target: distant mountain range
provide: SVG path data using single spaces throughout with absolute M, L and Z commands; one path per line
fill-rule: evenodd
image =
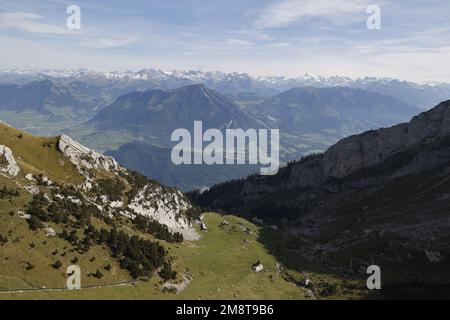
M 14 84 L 21 84 L 32 81 L 47 79 L 61 81 L 68 83 L 75 81 L 81 82 L 113 92 L 123 94 L 127 92 L 154 89 L 169 90 L 192 84 L 204 84 L 208 87 L 224 94 L 234 94 L 249 92 L 270 96 L 297 87 L 311 86 L 316 87 L 332 87 L 339 86 L 364 89 L 370 91 L 389 95 L 398 100 L 420 108 L 425 109 L 442 101 L 449 98 L 450 84 L 442 83 L 416 83 L 388 78 L 379 78 L 369 77 L 354 79 L 343 76 L 324 77 L 307 74 L 294 78 L 275 76 L 253 76 L 243 73 L 225 73 L 218 71 L 210 72 L 194 71 L 168 71 L 152 69 L 144 69 L 136 72 L 128 71 L 99 72 L 82 69 L 73 70 L 6 70 L 0 71 L 0 83 Z
M 99 108 L 107 106 L 109 100 L 105 98 L 81 82 L 72 82 L 68 84 L 46 80 L 40 80 L 27 83 L 20 85 L 11 84 L 7 85 L 0 85 L 0 110 L 9 110 L 19 112 L 30 110 L 46 115 L 52 116 L 51 120 L 54 121 L 70 119 L 75 120 L 76 118 L 87 119 L 93 116 Z
M 331 144 L 346 136 L 364 131 L 394 124 L 401 121 L 407 121 L 421 110 L 387 96 L 362 90 L 338 87 L 328 88 L 296 88 L 243 108 L 218 92 L 203 85 L 192 85 L 169 91 L 155 90 L 127 94 L 120 97 L 112 104 L 101 111 L 81 128 L 71 133 L 77 135 L 83 141 L 95 140 L 100 145 L 111 145 L 107 153 L 113 156 L 126 166 L 140 171 L 165 183 L 179 187 L 184 190 L 251 174 L 258 168 L 254 166 L 234 166 L 220 167 L 180 165 L 181 167 L 166 164 L 161 167 L 162 163 L 170 162 L 170 153 L 174 143 L 169 140 L 174 129 L 185 128 L 192 130 L 194 121 L 201 120 L 205 128 L 217 128 L 223 131 L 227 128 L 266 128 L 279 129 L 281 134 L 281 158 L 286 162 L 306 154 L 323 151 Z M 117 138 L 117 146 L 111 144 Z
M 283 152 L 285 159 L 294 159 L 301 155 L 324 150 L 330 145 L 347 136 L 368 130 L 388 126 L 408 120 L 421 110 L 398 101 L 389 96 L 364 90 L 341 87 L 327 87 L 323 88 L 305 87 L 298 87 L 287 91 L 245 108 L 246 113 L 263 122 L 270 128 L 279 128 L 282 135 L 282 145 L 287 149 L 294 150 L 290 153 Z
M 176 143 L 170 141 L 172 132 L 179 128 L 185 128 L 192 132 L 194 121 L 202 121 L 204 130 L 215 128 L 221 130 L 237 128 L 245 129 L 254 128 L 264 128 L 265 125 L 248 116 L 232 101 L 216 91 L 209 89 L 203 85 L 192 85 L 169 91 L 155 90 L 127 94 L 120 97 L 110 106 L 102 110 L 90 121 L 86 124 L 94 133 L 102 142 L 111 137 L 120 137 L 122 132 L 128 132 L 122 137 L 130 136 L 129 143 L 121 144 L 117 150 L 106 152 L 115 157 L 124 165 L 144 173 L 149 176 L 186 190 L 233 178 L 241 177 L 255 172 L 258 167 L 241 165 L 231 166 L 183 165 L 177 166 L 171 162 L 171 149 Z
M 54 80 L 45 79 L 43 80 L 28 82 L 21 84 L 0 84 L 0 118 L 5 121 L 15 126 L 26 130 L 30 132 L 46 135 L 57 134 L 63 129 L 90 119 L 100 110 L 114 101 L 115 96 L 84 83 L 75 81 L 67 83 Z
M 244 129 L 262 127 L 259 123 L 246 115 L 233 101 L 213 90 L 209 89 L 203 85 L 192 85 L 169 91 L 155 90 L 129 93 L 120 97 L 112 104 L 98 113 L 89 123 L 94 125 L 100 131 L 117 131 L 126 130 L 140 136 L 151 139 L 156 143 L 163 145 L 170 143 L 171 133 L 176 129 L 181 128 L 192 129 L 195 121 L 202 121 L 204 130 L 211 128 L 222 130 L 229 128 L 240 128 Z
M 179 128 L 192 129 L 194 120 L 202 120 L 205 129 L 210 128 L 275 128 L 281 131 L 281 161 L 287 162 L 308 154 L 322 152 L 339 140 L 347 136 L 409 120 L 424 107 L 450 97 L 450 86 L 446 84 L 417 84 L 390 79 L 367 78 L 354 80 L 340 76 L 327 78 L 308 75 L 294 79 L 281 77 L 252 77 L 246 74 L 196 71 L 168 72 L 159 70 L 147 69 L 136 72 L 114 72 L 104 73 L 85 70 L 49 70 L 41 72 L 12 70 L 0 72 L 0 119 L 27 131 L 42 135 L 66 133 L 75 137 L 93 149 L 113 155 L 124 165 L 141 171 L 151 177 L 156 177 L 166 184 L 177 186 L 186 190 L 216 183 L 254 173 L 257 168 L 250 166 L 227 167 L 226 171 L 218 167 L 193 168 L 169 166 L 163 173 L 159 169 L 162 162 L 170 156 L 170 148 L 174 145 L 169 139 L 172 131 Z M 150 151 L 156 153 L 149 156 Z

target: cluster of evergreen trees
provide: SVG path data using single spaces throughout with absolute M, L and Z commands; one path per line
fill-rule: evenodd
M 159 270 L 159 275 L 162 279 L 167 281 L 168 280 L 176 279 L 177 273 L 177 272 L 172 270 L 172 267 L 170 263 L 168 262 L 164 262 L 164 263 L 160 271 Z
M 133 278 L 145 277 L 149 277 L 151 273 L 164 266 L 166 262 L 166 250 L 158 243 L 143 239 L 137 236 L 130 236 L 125 233 L 114 228 L 110 230 L 102 229 L 99 232 L 93 225 L 89 225 L 81 236 L 75 229 L 68 233 L 65 228 L 60 236 L 77 248 L 80 254 L 86 253 L 92 245 L 105 245 L 111 250 L 111 256 L 119 261 L 122 268 L 127 270 Z M 172 270 L 165 270 L 163 274 L 168 275 Z
M 30 215 L 30 219 L 28 221 L 29 226 L 32 231 L 36 230 L 43 227 L 43 222 L 49 221 L 49 216 L 46 210 L 45 211 L 45 207 L 48 203 L 48 201 L 43 194 L 39 193 L 39 194 L 34 195 L 32 201 L 29 203 L 28 208 L 26 213 Z
M 152 235 L 158 239 L 164 240 L 170 243 L 179 243 L 183 241 L 183 235 L 177 232 L 172 234 L 167 226 L 159 223 L 159 222 L 152 220 L 142 216 L 137 215 L 133 221 L 138 230 Z
M 199 207 L 204 211 L 214 211 L 220 213 L 231 212 L 233 207 L 239 206 L 242 202 L 241 195 L 241 191 L 246 181 L 245 179 L 236 179 L 228 181 L 212 186 L 208 191 L 202 192 L 199 190 L 195 190 L 188 192 L 185 194 L 191 202 Z M 216 199 L 224 199 L 220 204 L 220 208 L 214 204 Z M 250 175 L 247 179 L 251 179 Z
M 110 201 L 119 201 L 122 199 L 123 193 L 126 187 L 125 186 L 124 182 L 119 179 L 101 179 L 100 181 L 99 179 L 97 186 L 93 187 L 93 192 L 97 194 L 98 197 L 105 195 L 109 198 Z
M 200 220 L 200 216 L 202 215 L 202 210 L 198 207 L 194 205 L 191 205 L 193 206 L 184 213 L 187 217 L 189 221 L 196 221 Z
M 16 189 L 8 188 L 4 185 L 2 189 L 0 189 L 0 199 L 3 199 L 11 197 L 16 197 L 20 196 L 20 192 Z
M 125 233 L 114 228 L 110 230 L 102 229 L 98 231 L 91 225 L 86 229 L 84 243 L 94 243 L 100 245 L 107 245 L 111 251 L 112 257 L 118 259 L 122 268 L 128 270 L 133 278 L 147 277 L 153 272 L 160 268 L 164 265 L 166 256 L 166 250 L 158 243 L 143 239 L 137 236 L 130 236 Z
M 70 223 L 73 228 L 82 228 L 88 225 L 92 216 L 96 215 L 100 215 L 99 209 L 93 205 L 84 203 L 80 204 L 75 203 L 72 199 L 60 198 L 55 197 L 52 203 L 49 202 L 42 192 L 34 196 L 28 207 L 27 212 L 31 217 L 28 221 L 31 230 L 36 230 L 43 227 L 43 222 L 50 222 L 68 224 Z
M 122 231 L 117 231 L 113 226 L 110 230 L 102 229 L 98 231 L 91 223 L 91 217 L 101 215 L 99 209 L 91 204 L 72 202 L 76 193 L 70 192 L 74 190 L 66 190 L 62 192 L 66 197 L 55 197 L 51 204 L 42 192 L 35 195 L 29 205 L 27 212 L 31 217 L 28 221 L 30 229 L 35 230 L 44 227 L 43 222 L 52 222 L 61 224 L 65 227 L 59 236 L 67 241 L 81 254 L 88 252 L 92 245 L 105 245 L 110 249 L 112 257 L 119 260 L 121 267 L 129 271 L 133 278 L 146 277 L 160 268 L 164 277 L 170 277 L 175 275 L 166 262 L 166 251 L 159 243 L 143 239 L 137 236 L 130 236 Z M 167 227 L 144 218 L 139 225 L 148 232 L 154 234 L 158 238 L 173 242 L 179 242 L 183 240 L 181 234 L 171 234 Z M 58 268 L 60 264 L 55 264 L 53 268 Z M 93 276 L 100 276 L 98 273 Z
M 135 171 L 130 170 L 127 175 L 124 175 L 124 178 L 126 178 L 131 188 L 127 193 L 127 196 L 129 200 L 130 201 L 136 197 L 138 192 L 143 188 L 150 182 L 151 182 L 147 177 Z

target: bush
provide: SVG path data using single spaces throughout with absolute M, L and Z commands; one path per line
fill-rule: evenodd
M 98 268 L 97 271 L 93 274 L 91 275 L 94 277 L 98 279 L 100 279 L 104 276 L 103 275 Z
M 58 269 L 62 267 L 62 263 L 58 260 L 53 264 L 52 263 L 52 267 L 55 269 Z
M 171 280 L 176 278 L 177 274 L 177 272 L 173 271 L 172 268 L 171 264 L 167 262 L 164 262 L 163 266 L 160 271 L 159 274 L 160 277 L 164 280 Z
M 122 180 L 117 179 L 113 180 L 114 179 L 101 179 L 103 180 L 99 180 L 98 184 L 94 191 L 99 197 L 102 195 L 106 195 L 109 199 L 111 201 L 119 201 L 122 199 L 123 193 L 125 189 L 125 185 Z
M 19 193 L 18 189 L 10 189 L 5 186 L 4 185 L 2 189 L 0 189 L 0 199 L 4 199 L 10 197 L 16 197 L 20 196 L 20 191 Z
M 44 209 L 48 202 L 44 195 L 40 193 L 34 196 L 28 207 L 27 212 L 31 217 L 28 221 L 29 228 L 34 231 L 38 229 L 43 227 L 43 223 L 49 220 L 48 213 Z
M 8 241 L 7 237 L 2 235 L 1 233 L 0 236 L 0 244 L 3 245 L 3 244 L 8 242 Z
M 190 221 L 195 221 L 200 220 L 200 217 L 202 213 L 202 210 L 196 206 L 193 206 L 185 212 L 185 214 L 189 220 Z
M 35 268 L 35 266 L 29 262 L 27 262 L 27 265 L 25 269 L 28 271 L 29 271 Z
M 29 228 L 33 231 L 35 231 L 41 228 L 43 228 L 43 224 L 41 220 L 36 216 L 31 216 L 31 217 L 28 221 Z

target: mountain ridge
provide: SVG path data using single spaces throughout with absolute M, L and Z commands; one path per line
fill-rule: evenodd
M 116 85 L 120 82 L 122 86 L 130 87 L 128 91 L 136 91 L 136 88 L 149 87 L 168 90 L 187 85 L 198 83 L 202 83 L 224 94 L 231 93 L 253 92 L 268 95 L 272 95 L 300 86 L 332 87 L 337 86 L 344 86 L 365 89 L 369 91 L 387 94 L 401 101 L 424 109 L 448 98 L 450 90 L 450 85 L 443 83 L 417 83 L 389 78 L 364 77 L 354 78 L 343 76 L 334 76 L 326 77 L 307 74 L 299 77 L 267 76 L 251 76 L 245 73 L 229 73 L 217 71 L 205 72 L 196 70 L 186 71 L 167 71 L 156 69 L 144 69 L 137 71 L 118 71 L 102 72 L 83 69 L 67 70 L 12 70 L 0 71 L 0 83 L 22 83 L 30 79 L 37 80 L 48 79 L 59 79 L 67 82 L 80 81 L 91 84 Z
M 343 87 L 318 88 L 312 87 L 296 87 L 267 99 L 263 102 L 248 106 L 245 110 L 251 116 L 267 123 L 268 127 L 279 128 L 282 135 L 282 144 L 287 148 L 293 149 L 297 146 L 306 146 L 302 149 L 325 149 L 331 144 L 349 135 L 394 124 L 408 120 L 421 111 L 420 109 L 398 101 L 392 97 L 359 89 Z M 308 150 L 304 150 L 302 154 L 309 154 Z
M 408 123 L 403 123 L 387 128 L 367 131 L 363 133 L 350 136 L 341 140 L 332 146 L 325 153 L 307 156 L 299 161 L 293 161 L 286 167 L 282 168 L 281 172 L 273 177 L 255 177 L 247 181 L 239 182 L 241 188 L 236 192 L 243 198 L 252 198 L 251 194 L 258 194 L 258 185 L 261 185 L 261 193 L 276 193 L 286 188 L 297 188 L 320 187 L 329 183 L 331 191 L 334 183 L 356 174 L 361 171 L 366 169 L 371 172 L 378 172 L 374 170 L 368 170 L 380 165 L 384 162 L 404 154 L 406 165 L 411 161 L 415 167 L 406 169 L 402 172 L 398 172 L 393 177 L 397 178 L 407 174 L 440 165 L 450 159 L 450 154 L 446 153 L 447 138 L 450 134 L 450 99 L 432 109 L 416 116 Z M 425 153 L 415 149 L 428 145 L 432 148 L 442 148 L 439 156 L 433 155 L 433 149 L 430 150 L 430 157 L 419 158 Z M 285 181 L 279 189 L 270 187 L 274 181 Z
M 203 178 L 216 172 L 211 184 L 257 172 L 255 167 L 228 167 L 229 176 L 219 166 L 200 169 L 183 166 L 184 170 L 169 166 L 170 175 L 160 175 L 157 163 L 161 163 L 162 159 L 170 161 L 170 153 L 159 147 L 169 148 L 174 145 L 169 139 L 173 130 L 180 128 L 192 129 L 194 121 L 202 121 L 204 130 L 212 127 L 223 131 L 228 128 L 257 129 L 271 128 L 280 130 L 281 160 L 286 162 L 299 156 L 324 149 L 341 138 L 362 131 L 408 120 L 420 110 L 387 96 L 358 89 L 336 87 L 332 88 L 295 88 L 253 105 L 243 108 L 216 91 L 208 89 L 205 85 L 192 85 L 169 91 L 158 90 L 130 93 L 120 97 L 110 106 L 99 112 L 88 124 L 94 127 L 93 132 L 108 132 L 103 139 L 111 141 L 111 133 L 122 135 L 125 131 L 135 136 L 115 147 L 108 148 L 106 152 L 115 156 L 125 165 L 139 170 L 151 177 L 156 175 L 166 183 L 188 190 L 198 187 L 205 186 Z M 158 154 L 148 155 L 144 142 L 153 150 Z M 174 172 L 180 173 L 179 179 L 172 176 Z M 193 184 L 189 187 L 186 183 L 190 178 Z M 136 163 L 135 159 L 141 159 L 144 163 Z M 203 171 L 203 175 L 190 173 Z
M 168 91 L 154 90 L 131 93 L 120 97 L 110 106 L 102 110 L 92 119 L 87 123 L 94 125 L 102 130 L 121 130 L 126 129 L 139 134 L 158 138 L 157 144 L 170 145 L 170 139 L 172 131 L 179 128 L 192 128 L 195 121 L 202 121 L 204 129 L 215 128 L 222 130 L 228 128 L 255 128 L 261 125 L 246 115 L 229 99 L 215 91 L 207 88 L 203 85 L 195 84 Z M 128 116 L 123 119 L 124 112 Z
M 365 273 L 367 266 L 375 264 L 383 267 L 383 274 L 387 282 L 397 281 L 397 289 L 414 287 L 422 292 L 414 283 L 420 280 L 432 291 L 437 289 L 442 296 L 449 282 L 445 270 L 450 261 L 449 231 L 450 207 L 449 197 L 450 181 L 450 100 L 441 103 L 435 107 L 414 117 L 410 122 L 367 132 L 345 138 L 329 148 L 325 153 L 307 156 L 300 160 L 291 162 L 274 176 L 268 177 L 254 175 L 247 178 L 222 183 L 205 190 L 188 193 L 191 201 L 207 210 L 220 210 L 242 216 L 264 225 L 273 225 L 283 228 L 287 244 L 291 250 L 301 257 L 342 272 Z M 444 279 L 442 289 L 431 285 L 436 279 Z
M 21 171 L 20 176 L 13 176 L 25 184 L 29 190 L 39 191 L 39 181 L 44 180 L 44 185 L 51 189 L 53 184 L 59 183 L 71 186 L 83 194 L 84 201 L 94 203 L 99 207 L 106 206 L 105 214 L 123 215 L 127 217 L 144 216 L 166 225 L 171 231 L 184 233 L 187 237 L 196 237 L 195 232 L 192 233 L 192 225 L 184 214 L 193 207 L 180 191 L 160 184 L 154 180 L 150 180 L 129 171 L 122 167 L 112 158 L 93 151 L 65 135 L 49 138 L 39 138 L 22 133 L 2 123 L 0 129 L 4 135 L 0 140 L 1 146 L 8 147 L 10 159 L 14 161 L 17 156 L 18 168 L 17 172 Z M 69 171 L 71 178 L 56 172 L 58 167 L 63 168 L 66 175 Z M 112 192 L 113 196 L 97 194 L 102 190 Z M 29 151 L 35 148 L 42 149 L 40 154 Z M 135 191 L 129 194 L 125 194 L 126 189 Z M 43 154 L 47 154 L 49 158 L 45 158 Z

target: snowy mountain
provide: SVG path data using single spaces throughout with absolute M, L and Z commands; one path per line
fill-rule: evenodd
M 339 86 L 363 89 L 374 92 L 389 95 L 398 100 L 420 108 L 425 109 L 429 106 L 450 98 L 450 84 L 433 82 L 427 83 L 415 83 L 396 79 L 368 77 L 354 79 L 349 77 L 339 75 L 328 77 L 306 74 L 296 77 L 270 76 L 252 76 L 245 73 L 226 73 L 219 71 L 209 71 L 187 70 L 183 71 L 154 69 L 144 69 L 137 71 L 112 71 L 104 72 L 82 69 L 44 70 L 16 70 L 12 69 L 0 71 L 0 83 L 17 84 L 22 84 L 26 82 L 46 79 L 63 81 L 68 83 L 76 81 L 104 88 L 108 88 L 116 93 L 122 94 L 133 91 L 139 90 L 160 89 L 167 90 L 179 88 L 183 86 L 195 84 L 203 84 L 224 94 L 236 94 L 246 92 L 262 94 L 267 96 L 276 94 L 297 87 L 309 86 L 322 88 Z

